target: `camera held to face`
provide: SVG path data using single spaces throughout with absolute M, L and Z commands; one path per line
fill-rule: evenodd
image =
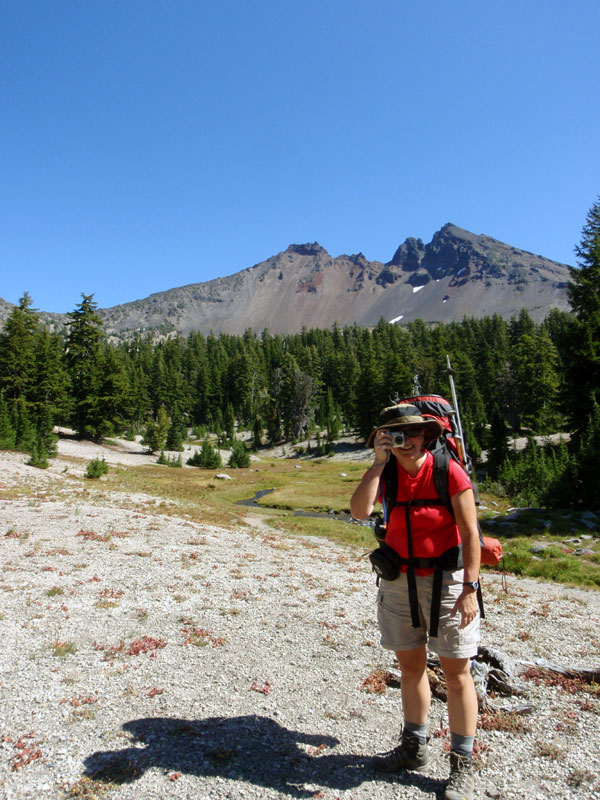
M 391 437 L 392 437 L 393 447 L 403 447 L 405 444 L 405 433 L 402 431 L 390 431 Z

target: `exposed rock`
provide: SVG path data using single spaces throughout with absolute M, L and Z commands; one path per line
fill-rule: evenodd
M 533 554 L 537 554 L 535 555 L 542 553 L 547 549 L 548 545 L 549 544 L 540 543 L 536 543 L 538 544 L 535 544 L 530 547 L 530 552 Z

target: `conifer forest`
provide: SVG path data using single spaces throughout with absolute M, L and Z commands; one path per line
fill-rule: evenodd
M 141 334 L 125 341 L 110 340 L 106 335 L 92 295 L 82 294 L 63 331 L 51 331 L 42 326 L 27 292 L 12 310 L 0 334 L 0 448 L 30 452 L 30 464 L 44 468 L 56 450 L 53 426 L 72 427 L 80 437 L 99 441 L 110 436 L 142 437 L 149 451 L 179 450 L 188 438 L 229 446 L 242 431 L 247 449 L 285 441 L 302 453 L 316 438 L 318 455 L 327 455 L 339 435 L 365 437 L 376 423 L 380 409 L 395 400 L 417 393 L 435 393 L 450 398 L 447 357 L 451 360 L 467 447 L 488 484 L 529 504 L 597 506 L 596 486 L 600 463 L 600 199 L 588 213 L 576 251 L 579 267 L 572 269 L 569 290 L 572 313 L 553 311 L 539 324 L 525 311 L 510 320 L 497 317 L 469 318 L 447 324 L 427 324 L 419 320 L 403 325 L 381 321 L 372 329 L 353 326 L 306 330 L 294 335 L 246 332 L 241 336 L 198 333 L 158 341 Z M 530 436 L 528 447 L 517 453 L 510 444 L 513 436 Z M 556 433 L 565 434 L 558 444 L 543 438 Z

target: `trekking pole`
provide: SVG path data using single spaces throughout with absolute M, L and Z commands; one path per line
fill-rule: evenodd
M 456 418 L 457 436 L 455 437 L 457 441 L 457 447 L 463 467 L 466 469 L 467 465 L 465 448 L 462 427 L 459 410 L 453 375 L 454 375 L 451 365 L 450 357 L 447 353 L 447 369 L 455 412 Z

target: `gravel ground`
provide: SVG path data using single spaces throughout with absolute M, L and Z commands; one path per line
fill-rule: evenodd
M 0 453 L 0 562 L 2 566 L 0 624 L 3 646 L 0 656 L 0 798 L 194 798 L 235 799 L 316 798 L 352 800 L 441 797 L 448 767 L 445 704 L 434 699 L 431 712 L 432 760 L 422 772 L 381 778 L 370 770 L 369 755 L 394 746 L 401 723 L 400 696 L 397 686 L 375 695 L 360 687 L 374 670 L 393 666 L 392 655 L 380 650 L 375 620 L 375 585 L 361 552 L 317 539 L 284 538 L 272 532 L 249 529 L 225 530 L 158 513 L 152 498 L 108 494 L 99 482 L 81 482 L 82 468 L 71 460 L 109 453 L 107 461 L 149 457 L 62 440 L 60 457 L 47 472 L 26 467 L 22 456 Z M 525 699 L 535 710 L 522 718 L 524 732 L 478 730 L 476 798 L 600 798 L 600 697 L 527 681 Z M 518 660 L 548 659 L 556 664 L 599 668 L 600 593 L 510 578 L 505 592 L 497 575 L 485 575 L 486 620 L 482 621 L 482 641 Z

